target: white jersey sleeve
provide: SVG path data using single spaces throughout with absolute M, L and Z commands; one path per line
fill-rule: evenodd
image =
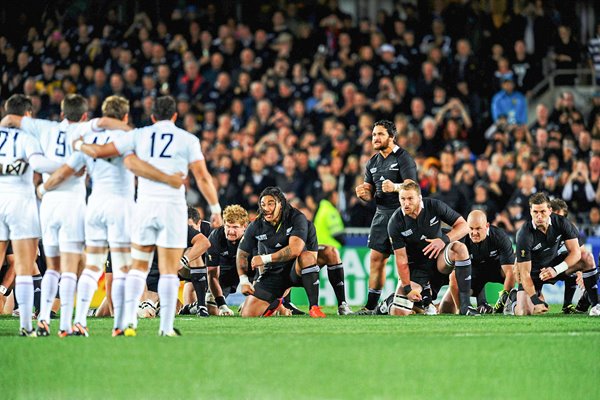
M 200 141 L 192 135 L 191 134 L 189 138 L 188 139 L 190 143 L 189 150 L 189 163 L 194 163 L 192 162 L 200 161 L 205 159 L 201 150 L 201 148 Z
M 34 195 L 33 178 L 33 170 L 28 164 L 29 158 L 36 154 L 43 154 L 40 145 L 36 138 L 19 129 L 8 128 L 0 129 L 0 165 L 2 165 L 4 170 L 15 168 L 19 162 L 23 164 L 19 167 L 24 169 L 22 169 L 21 175 L 0 175 L 0 193 L 5 194 L 17 194 L 29 196 Z
M 42 142 L 46 139 L 46 135 L 50 132 L 52 128 L 56 127 L 59 123 L 59 122 L 41 119 L 37 119 L 29 117 L 23 117 L 21 121 L 21 129 L 30 134 Z
M 114 139 L 113 143 L 120 155 L 126 155 L 130 153 L 135 151 L 136 147 L 136 141 L 135 135 L 136 129 L 126 132 L 125 132 Z

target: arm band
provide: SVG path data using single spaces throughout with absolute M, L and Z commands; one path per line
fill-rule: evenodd
M 47 192 L 47 190 L 45 188 L 43 183 L 38 186 L 38 191 L 41 196 L 44 196 Z
M 446 244 L 446 245 L 450 243 L 451 242 L 449 237 L 445 234 L 444 233 L 440 239 Z
M 4 287 L 6 286 L 0 285 L 0 294 L 2 295 L 6 295 L 7 291 L 8 293 L 8 288 Z
M 79 139 L 78 139 L 73 143 L 73 147 L 75 151 L 81 151 L 81 148 L 84 143 L 83 140 Z
M 401 184 L 397 183 L 395 183 L 394 186 L 394 191 L 399 192 L 401 188 Z
M 568 269 L 568 264 L 564 261 L 553 267 L 557 274 L 557 275 L 560 274 Z
M 530 298 L 533 304 L 535 305 L 539 305 L 544 304 L 540 299 L 538 295 L 536 294 L 535 294 L 530 297 Z
M 211 214 L 221 214 L 221 210 L 222 211 L 220 204 L 218 203 L 210 205 L 209 206 L 209 207 Z
M 251 284 L 247 275 L 245 274 L 241 275 L 240 274 L 239 280 L 241 285 L 251 285 Z
M 404 285 L 403 289 L 406 296 L 410 293 L 412 289 L 410 284 L 405 286 Z
M 272 254 L 267 254 L 265 255 L 260 255 L 260 257 L 262 261 L 265 265 L 272 262 Z

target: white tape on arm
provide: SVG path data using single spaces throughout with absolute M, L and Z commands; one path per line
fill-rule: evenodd
M 260 255 L 260 257 L 262 261 L 265 265 L 272 262 L 272 254 L 267 254 L 265 255 Z
M 557 273 L 557 275 L 560 274 L 568 269 L 568 264 L 564 261 L 553 267 Z

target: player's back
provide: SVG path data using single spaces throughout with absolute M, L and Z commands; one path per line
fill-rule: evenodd
M 85 155 L 78 151 L 75 155 L 80 157 L 84 160 L 92 185 L 92 195 L 97 196 L 106 194 L 129 197 L 133 200 L 134 190 L 134 175 L 124 166 L 124 156 L 107 159 L 94 159 Z M 82 124 L 80 128 L 85 143 L 92 143 L 101 145 L 112 142 L 115 138 L 127 134 L 123 131 L 119 130 L 104 130 L 92 129 L 91 122 Z
M 2 196 L 11 194 L 29 196 L 34 196 L 33 175 L 33 169 L 27 164 L 29 157 L 33 154 L 42 152 L 37 141 L 33 136 L 19 129 L 9 128 L 0 128 L 0 164 L 5 175 L 0 174 L 0 192 Z
M 129 133 L 134 143 L 133 150 L 140 159 L 149 163 L 166 174 L 180 173 L 187 175 L 190 163 L 203 159 L 199 141 L 196 137 L 186 131 L 175 126 L 173 122 L 164 120 L 147 127 L 136 129 Z M 139 177 L 138 186 L 138 201 L 145 199 L 155 199 L 166 201 L 185 202 L 185 190 L 184 186 L 175 189 L 166 184 Z
M 76 125 L 70 123 L 66 119 L 60 122 L 36 119 L 26 117 L 22 119 L 21 128 L 38 139 L 45 157 L 60 164 L 65 164 L 72 153 L 72 148 L 71 144 L 75 136 Z M 81 196 L 85 197 L 86 192 L 85 185 L 85 176 L 73 176 L 60 185 L 55 189 L 47 194 L 46 198 Z M 51 174 L 43 174 L 43 179 L 45 183 L 49 178 Z

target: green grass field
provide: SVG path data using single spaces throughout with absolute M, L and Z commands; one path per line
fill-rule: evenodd
M 3 366 L 0 376 L 0 399 L 52 399 L 78 398 L 171 399 L 185 398 L 238 399 L 533 399 L 596 399 L 600 375 L 596 368 L 600 347 L 600 319 L 582 316 L 552 314 L 533 317 L 486 316 L 479 318 L 455 316 L 412 316 L 405 318 L 381 317 L 335 316 L 333 308 L 327 308 L 328 318 L 316 320 L 304 316 L 244 320 L 239 317 L 214 317 L 203 319 L 178 317 L 176 321 L 184 336 L 177 338 L 157 337 L 158 320 L 141 320 L 137 338 L 110 338 L 111 319 L 89 319 L 91 337 L 56 337 L 32 339 L 17 337 L 18 318 L 0 318 L 0 357 Z M 53 334 L 59 321 L 53 321 Z

